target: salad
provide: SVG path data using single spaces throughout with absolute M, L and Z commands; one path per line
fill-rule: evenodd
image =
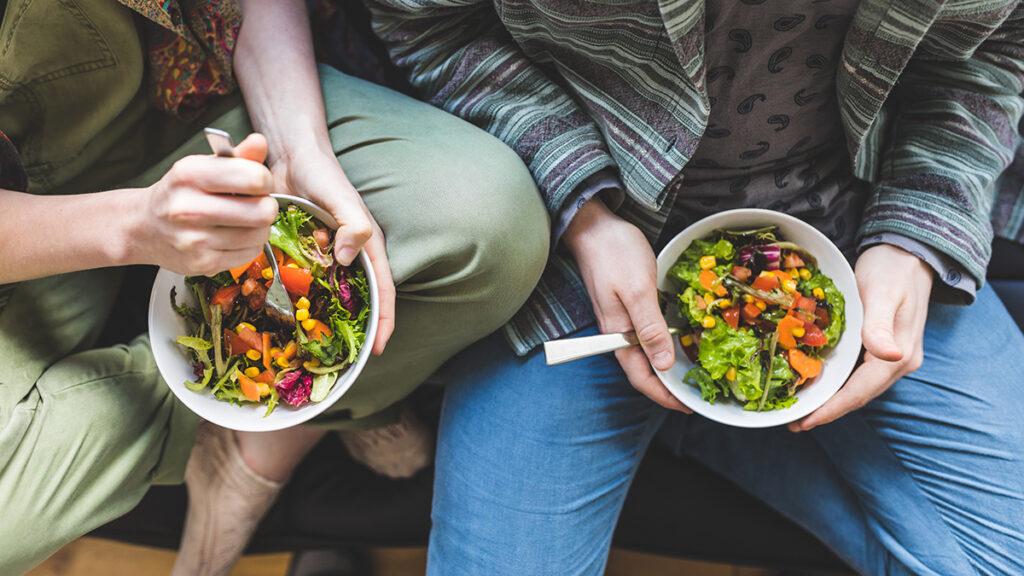
M 296 313 L 283 324 L 264 310 L 266 295 L 275 277 L 265 254 L 246 264 L 210 277 L 193 275 L 184 280 L 199 306 L 178 303 L 174 288 L 170 291 L 171 304 L 188 325 L 188 333 L 175 341 L 189 353 L 197 379 L 183 383 L 194 392 L 210 391 L 216 399 L 237 404 L 254 403 L 266 406 L 265 416 L 270 414 L 280 402 L 295 408 L 325 399 L 343 370 L 356 361 L 366 337 L 370 307 L 369 288 L 364 270 L 357 266 L 345 267 L 332 260 L 333 232 L 295 205 L 281 210 L 271 228 L 270 239 L 282 282 Z
M 691 244 L 672 267 L 668 275 L 679 283 L 676 299 L 680 316 L 690 324 L 680 335 L 681 346 L 695 366 L 685 374 L 685 382 L 699 388 L 704 401 L 714 403 L 718 397 L 733 398 L 747 410 L 762 411 L 787 408 L 797 402 L 796 391 L 822 373 L 824 353 L 836 345 L 844 329 L 845 299 L 831 279 L 817 268 L 815 258 L 799 246 L 784 239 L 775 225 L 763 228 L 737 231 L 720 230 Z

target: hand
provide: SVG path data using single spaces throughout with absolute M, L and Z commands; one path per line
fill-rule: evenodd
M 315 149 L 302 153 L 282 154 L 280 159 L 271 165 L 276 190 L 308 199 L 327 210 L 340 225 L 335 235 L 334 258 L 343 265 L 350 265 L 356 258 L 360 250 L 365 249 L 374 269 L 378 288 L 380 305 L 378 329 L 372 350 L 375 355 L 382 354 L 395 326 L 396 292 L 387 254 L 384 234 L 366 207 L 358 191 L 352 186 L 333 154 Z
M 919 368 L 923 360 L 923 337 L 934 273 L 928 265 L 915 256 L 895 246 L 882 244 L 868 249 L 857 260 L 855 272 L 865 314 L 862 336 L 865 349 L 864 360 L 841 389 L 824 405 L 803 419 L 788 426 L 792 432 L 806 431 L 835 420 L 863 406 L 886 391 L 897 380 Z
M 578 212 L 563 238 L 576 260 L 587 288 L 601 333 L 635 331 L 642 346 L 618 350 L 615 354 L 630 382 L 636 389 L 663 407 L 689 413 L 689 409 L 670 393 L 652 371 L 652 366 L 665 371 L 674 364 L 674 345 L 657 300 L 655 256 L 648 241 L 639 229 L 612 213 L 600 199 L 592 199 Z
M 277 203 L 269 196 L 273 185 L 270 172 L 262 163 L 267 153 L 267 142 L 260 134 L 252 134 L 235 148 L 235 158 L 196 155 L 186 157 L 176 162 L 162 179 L 148 188 L 140 216 L 128 225 L 131 237 L 128 262 L 153 263 L 185 275 L 212 275 L 250 261 L 259 254 L 269 235 L 269 228 L 277 214 Z

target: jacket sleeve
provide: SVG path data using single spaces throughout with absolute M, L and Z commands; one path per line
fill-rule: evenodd
M 408 73 L 411 83 L 425 100 L 488 131 L 511 147 L 525 162 L 537 183 L 553 221 L 558 222 L 563 209 L 576 194 L 577 188 L 591 175 L 614 164 L 607 151 L 603 136 L 590 118 L 564 90 L 524 54 L 499 19 L 493 2 L 489 0 L 366 0 L 372 13 L 374 30 L 384 41 L 394 62 Z
M 983 284 L 993 237 L 990 215 L 996 192 L 995 181 L 1011 162 L 1018 144 L 1017 125 L 1024 109 L 1024 4 L 1019 2 L 1009 15 L 995 25 L 986 40 L 967 58 L 955 61 L 915 58 L 904 71 L 891 97 L 895 103 L 895 120 L 881 168 L 881 172 L 868 203 L 860 238 L 889 232 L 900 234 L 935 248 L 963 266 L 979 287 Z M 955 46 L 955 25 L 972 26 L 976 25 L 956 22 L 939 32 L 940 40 Z

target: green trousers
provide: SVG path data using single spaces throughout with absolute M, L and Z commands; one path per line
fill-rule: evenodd
M 397 328 L 384 356 L 372 358 L 354 387 L 318 422 L 336 429 L 385 422 L 387 411 L 461 348 L 500 327 L 526 299 L 540 275 L 548 252 L 547 216 L 527 169 L 515 154 L 492 136 L 431 106 L 327 68 L 320 69 L 331 138 L 337 158 L 384 231 L 398 293 Z M 175 399 L 156 371 L 145 334 L 126 345 L 95 349 L 97 334 L 116 308 L 115 298 L 122 272 L 104 268 L 19 283 L 0 315 L 0 523 L 0 575 L 26 571 L 63 545 L 133 508 L 152 483 L 180 483 L 193 438 L 197 418 Z M 208 153 L 204 140 L 197 134 L 168 158 L 139 177 L 141 183 L 156 181 L 177 158 Z M 239 106 L 212 123 L 240 138 L 250 131 L 246 112 Z

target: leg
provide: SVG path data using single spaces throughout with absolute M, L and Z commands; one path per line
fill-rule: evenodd
M 0 402 L 0 502 L 4 502 L 0 538 L 4 543 L 0 557 L 0 574 L 21 574 L 65 544 L 133 508 L 153 482 L 180 482 L 196 425 L 194 416 L 176 401 L 159 376 L 144 336 L 125 346 L 88 350 L 113 304 L 118 274 L 112 270 L 96 270 L 20 283 L 0 317 L 0 355 L 5 377 L 0 389 L 10 390 L 26 377 L 33 379 L 29 391 L 13 403 Z
M 542 575 L 603 574 L 615 524 L 637 465 L 665 412 L 632 388 L 613 357 L 601 356 L 548 368 L 540 351 L 518 359 L 501 336 L 496 334 L 464 351 L 453 363 L 454 373 L 446 391 L 439 439 L 428 570 L 432 574 Z
M 1024 404 L 1018 395 L 1024 372 L 1016 359 L 1024 355 L 1024 339 L 991 289 L 984 288 L 971 308 L 932 305 L 926 330 L 924 365 L 862 410 L 804 436 L 781 431 L 739 431 L 691 419 L 686 424 L 674 423 L 676 446 L 710 465 L 816 533 L 859 571 L 872 574 L 1024 574 L 1024 531 L 1019 524 L 1024 515 Z

